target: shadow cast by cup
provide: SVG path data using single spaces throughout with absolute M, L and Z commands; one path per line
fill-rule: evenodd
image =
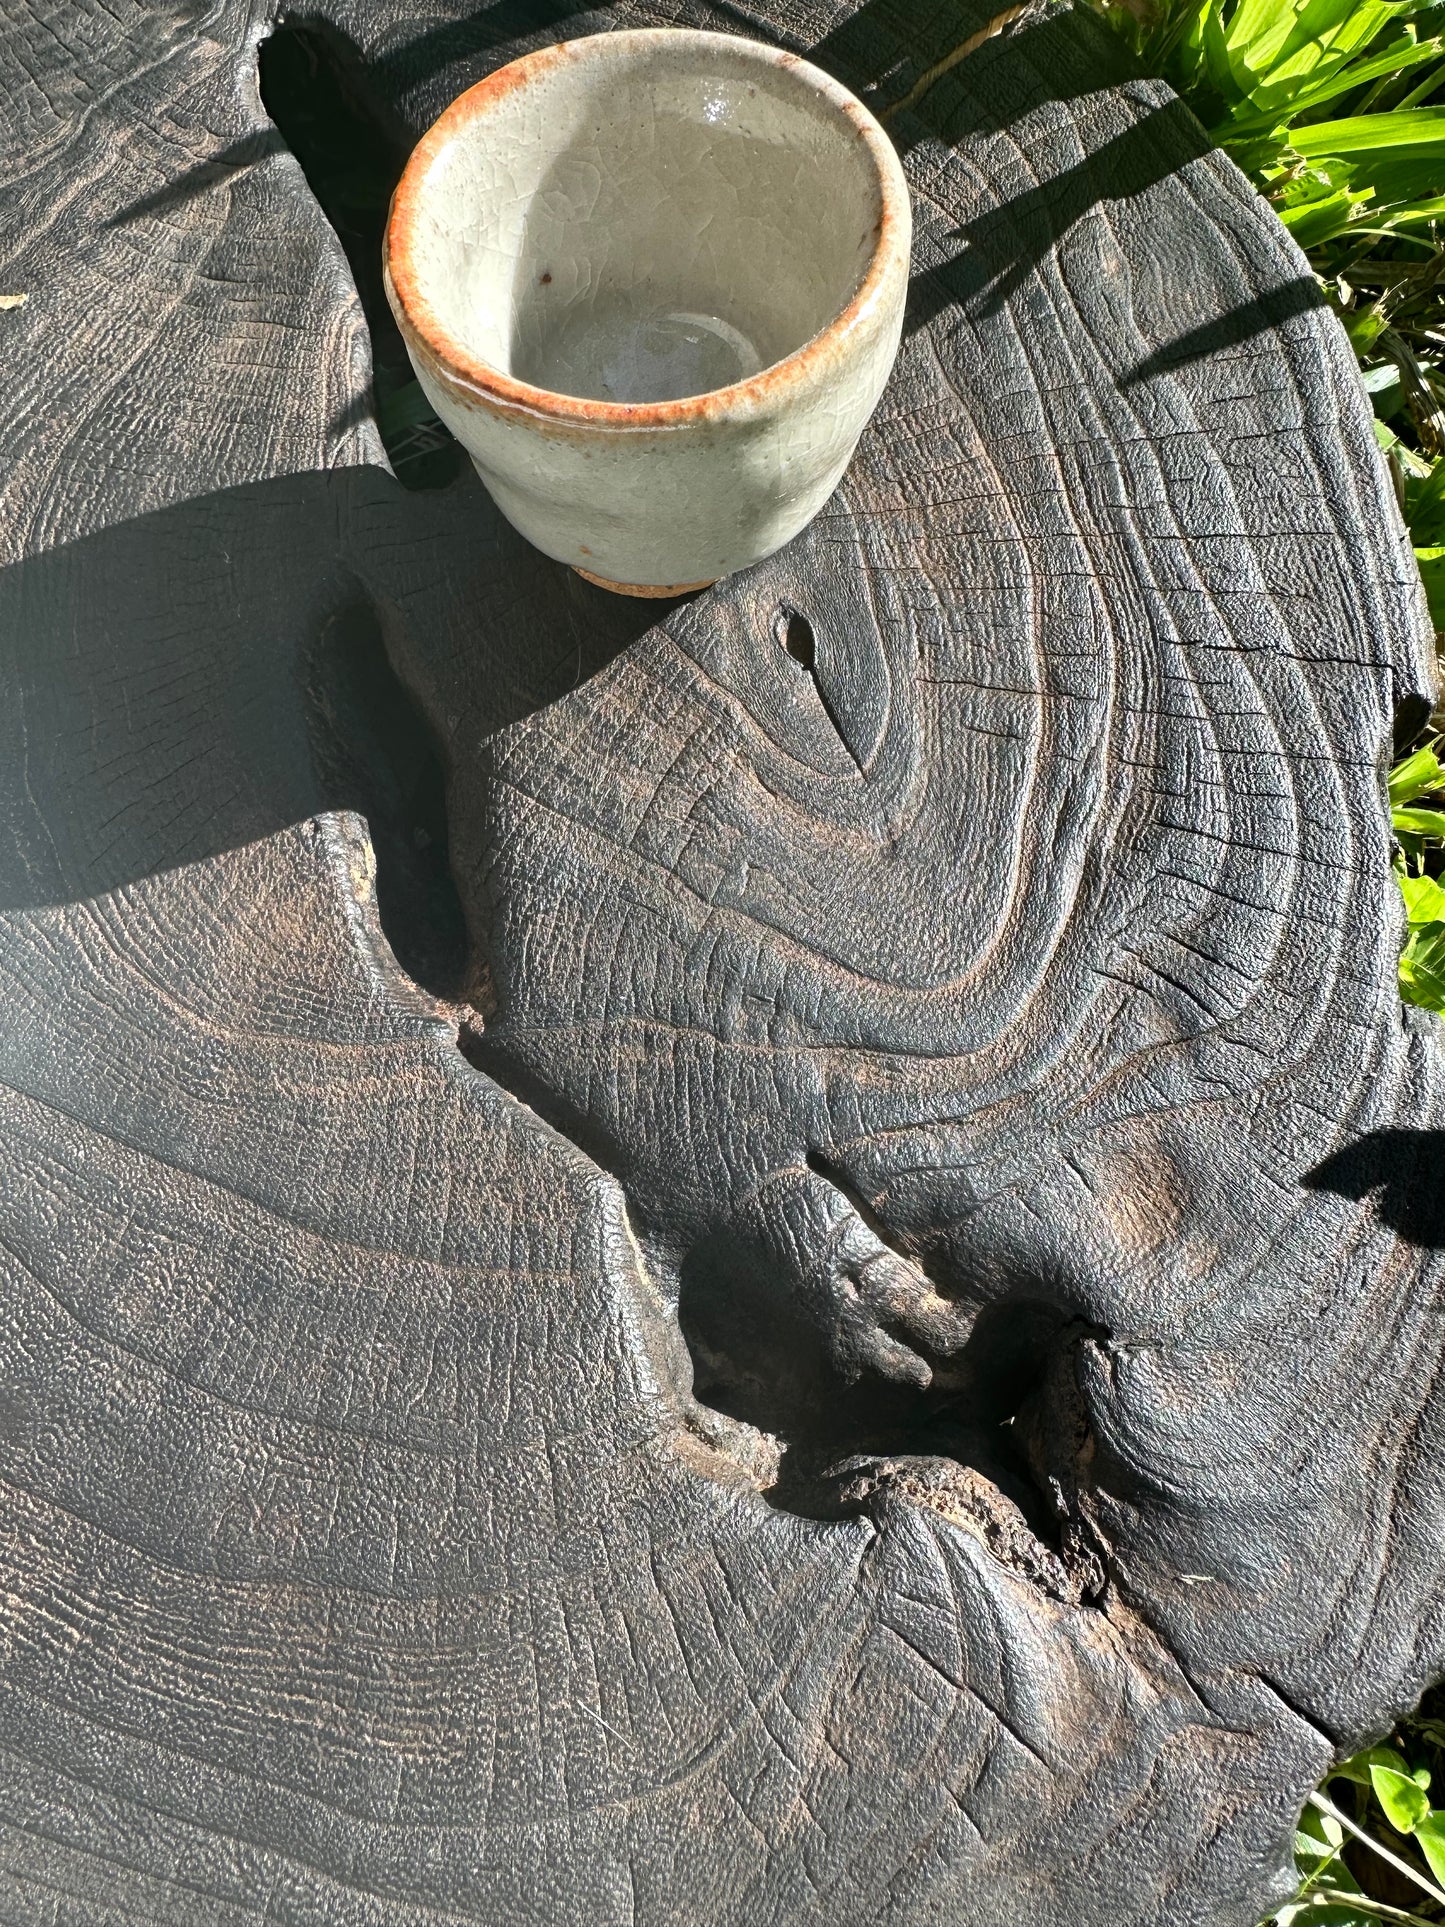
M 286 478 L 181 503 L 26 560 L 0 575 L 0 660 L 10 697 L 0 713 L 0 911 L 80 900 L 264 837 L 325 809 L 352 808 L 367 818 L 376 850 L 381 921 L 403 966 L 431 989 L 450 995 L 463 975 L 466 938 L 449 866 L 445 793 L 456 724 L 472 744 L 567 693 L 676 605 L 631 603 L 594 589 L 517 538 L 470 474 L 448 489 L 411 496 L 379 470 L 354 469 Z M 411 656 L 437 666 L 435 687 L 409 691 L 387 650 L 412 624 L 429 640 Z

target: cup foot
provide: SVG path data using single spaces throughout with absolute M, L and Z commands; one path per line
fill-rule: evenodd
M 712 585 L 716 578 L 690 582 L 664 585 L 622 583 L 607 579 L 577 565 L 572 565 L 579 576 L 598 587 L 615 594 L 645 598 L 662 598 L 675 597 L 695 592 Z

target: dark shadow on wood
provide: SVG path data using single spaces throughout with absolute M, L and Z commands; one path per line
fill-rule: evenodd
M 984 38 L 960 59 L 958 49 L 996 25 L 1009 0 L 867 0 L 806 50 L 808 58 L 845 81 L 877 113 L 889 118 L 906 100 L 914 105 L 887 121 L 891 137 L 905 154 L 925 133 L 953 142 L 967 132 L 1001 127 L 1018 113 L 1049 99 L 1074 99 L 1108 82 L 1132 79 L 1138 72 L 1117 34 L 1074 9 L 1007 24 L 1007 31 Z
M 497 0 L 460 20 L 446 21 L 393 44 L 370 63 L 372 76 L 388 97 L 397 101 L 426 86 L 445 70 L 475 63 L 475 70 L 456 75 L 457 92 L 517 53 L 516 42 L 523 36 L 540 44 L 600 29 L 605 23 L 605 9 L 590 8 L 576 0 L 543 0 L 543 4 L 528 4 L 526 0 Z M 595 21 L 584 24 L 577 16 L 595 14 Z M 567 24 L 567 32 L 555 31 Z
M 256 840 L 326 808 L 353 808 L 368 819 L 377 856 L 379 909 L 388 939 L 405 970 L 442 995 L 459 983 L 466 956 L 461 912 L 446 864 L 444 773 L 437 747 L 387 660 L 378 620 L 331 538 L 348 492 L 342 480 L 317 474 L 167 509 L 18 564 L 0 580 L 5 681 L 16 694 L 0 720 L 11 838 L 0 853 L 0 907 L 80 898 Z
M 1062 170 L 1043 184 L 1011 199 L 954 231 L 961 250 L 944 264 L 920 270 L 912 278 L 905 329 L 917 333 L 946 308 L 959 307 L 971 321 L 980 322 L 995 316 L 1078 221 L 1100 203 L 1128 199 L 1169 178 L 1187 160 L 1210 152 L 1210 144 L 1191 112 L 1176 100 L 1152 112 L 1072 168 Z M 950 129 L 950 138 L 972 129 Z
M 376 420 L 398 479 L 408 488 L 437 488 L 453 480 L 465 463 L 465 453 L 428 406 L 421 421 L 394 417 L 387 400 L 403 392 L 417 396 L 413 370 L 385 295 L 381 257 L 386 214 L 412 142 L 407 131 L 387 104 L 385 92 L 367 83 L 365 62 L 352 40 L 333 29 L 295 24 L 279 26 L 260 46 L 257 87 L 283 143 L 300 164 L 312 192 L 346 254 L 371 340 Z
M 445 999 L 460 995 L 467 975 L 468 945 L 465 921 L 449 865 L 449 832 L 446 805 L 447 774 L 438 743 L 392 667 L 378 614 L 358 585 L 357 593 L 326 619 L 305 661 L 303 689 L 314 764 L 324 795 L 366 817 L 375 856 L 377 908 L 382 927 L 400 964 L 415 981 Z
M 422 422 L 393 423 L 386 398 L 415 388 L 414 374 L 384 292 L 380 257 L 386 213 L 412 143 L 407 129 L 386 104 L 386 90 L 368 79 L 365 59 L 349 37 L 323 25 L 285 24 L 264 39 L 258 53 L 258 89 L 274 125 L 247 136 L 108 217 L 107 227 L 180 212 L 188 203 L 273 156 L 289 153 L 296 161 L 345 254 L 371 341 L 375 392 L 352 402 L 347 418 L 332 425 L 335 433 L 364 413 L 374 412 L 397 478 L 410 489 L 443 487 L 461 471 L 466 455 L 429 408 Z
M 1445 1131 L 1392 1128 L 1371 1131 L 1316 1165 L 1301 1181 L 1308 1189 L 1331 1192 L 1356 1200 L 1371 1199 L 1379 1220 L 1414 1245 L 1427 1248 L 1445 1245 Z
M 235 849 L 327 809 L 353 809 L 367 818 L 376 849 L 381 923 L 404 968 L 437 994 L 455 994 L 466 962 L 462 918 L 447 862 L 446 748 L 388 658 L 388 639 L 414 625 L 452 637 L 457 665 L 482 691 L 469 713 L 474 742 L 566 694 L 674 606 L 607 596 L 531 548 L 504 523 L 470 472 L 451 488 L 410 496 L 378 470 L 348 470 L 290 477 L 180 504 L 17 563 L 0 577 L 0 670 L 9 698 L 0 709 L 0 811 L 12 831 L 0 850 L 0 910 L 86 899 L 147 875 Z
M 1126 388 L 1268 333 L 1294 317 L 1329 307 L 1322 289 L 1311 275 L 1287 282 L 1168 343 L 1120 377 L 1120 386 Z
M 212 187 L 225 182 L 269 156 L 286 151 L 286 143 L 277 129 L 273 127 L 248 134 L 207 159 L 188 169 L 156 191 L 132 201 L 106 218 L 104 227 L 119 227 L 149 216 L 171 212 Z

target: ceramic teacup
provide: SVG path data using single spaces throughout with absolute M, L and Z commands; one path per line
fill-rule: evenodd
M 813 517 L 837 484 L 882 390 L 897 350 L 908 275 L 911 212 L 900 162 L 881 126 L 842 85 L 795 55 L 726 34 L 663 29 L 600 34 L 551 47 L 510 64 L 458 97 L 414 151 L 394 198 L 385 240 L 386 287 L 419 380 L 436 411 L 467 448 L 502 513 L 537 547 L 610 588 L 657 595 L 700 586 L 773 553 Z

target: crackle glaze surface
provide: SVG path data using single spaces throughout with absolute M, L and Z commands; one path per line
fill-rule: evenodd
M 728 35 L 647 29 L 566 42 L 519 61 L 463 94 L 422 141 L 399 188 L 387 236 L 388 287 L 421 383 L 511 522 L 544 552 L 611 582 L 657 586 L 716 579 L 776 551 L 813 517 L 837 484 L 886 381 L 899 340 L 909 261 L 909 201 L 899 162 L 881 128 L 844 88 L 796 56 Z

